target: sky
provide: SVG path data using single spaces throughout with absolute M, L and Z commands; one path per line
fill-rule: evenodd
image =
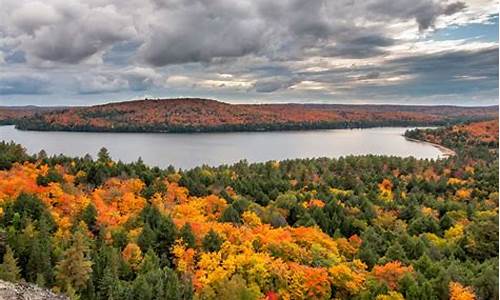
M 273 103 L 296 102 L 309 103 L 494 105 L 498 104 L 498 2 L 486 0 L 449 1 L 423 0 L 174 0 L 46 0 L 40 1 L 0 0 L 0 105 L 87 105 L 132 99 L 190 97 L 210 98 L 233 103 Z

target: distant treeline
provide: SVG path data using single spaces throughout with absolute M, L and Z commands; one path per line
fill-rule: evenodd
M 145 132 L 168 133 L 185 133 L 208 132 L 240 132 L 273 131 L 308 130 L 329 129 L 348 129 L 363 128 L 386 127 L 402 127 L 425 126 L 449 126 L 455 124 L 474 121 L 480 121 L 488 119 L 482 116 L 473 116 L 469 117 L 459 117 L 433 121 L 411 120 L 345 121 L 337 121 L 301 122 L 279 123 L 247 124 L 229 124 L 200 126 L 194 125 L 149 124 L 115 124 L 111 127 L 103 127 L 93 126 L 89 124 L 74 124 L 68 125 L 53 123 L 48 123 L 36 118 L 26 118 L 5 123 L 15 125 L 17 129 L 24 130 L 49 131 L 65 131 L 88 132 Z

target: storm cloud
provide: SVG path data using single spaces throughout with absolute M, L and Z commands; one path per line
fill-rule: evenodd
M 469 95 L 481 87 L 481 94 L 489 94 L 480 100 L 489 103 L 498 101 L 490 97 L 499 87 L 493 82 L 498 79 L 498 31 L 494 42 L 470 31 L 468 37 L 432 39 L 435 33 L 452 28 L 467 28 L 476 24 L 494 24 L 498 19 L 495 2 L 487 0 L 369 0 L 365 1 L 289 0 L 272 1 L 258 0 L 153 0 L 143 1 L 89 0 L 55 0 L 39 1 L 0 0 L 0 71 L 2 75 L 0 89 L 2 95 L 41 94 L 51 91 L 64 94 L 69 99 L 78 98 L 80 103 L 87 97 L 92 103 L 100 93 L 116 100 L 152 94 L 162 97 L 177 96 L 200 96 L 242 101 L 255 98 L 265 101 L 314 101 L 348 102 L 353 100 L 369 102 L 384 99 L 397 102 L 398 98 L 451 95 L 446 101 L 460 102 L 461 95 Z M 0 95 L 0 101 L 8 100 Z

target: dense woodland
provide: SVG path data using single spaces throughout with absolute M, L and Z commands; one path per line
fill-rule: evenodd
M 385 126 L 447 125 L 459 122 L 494 118 L 498 116 L 498 107 L 415 106 L 389 105 L 346 105 L 324 104 L 232 104 L 206 99 L 164 99 L 160 100 L 144 100 L 130 101 L 85 107 L 77 107 L 44 111 L 10 121 L 18 128 L 28 130 L 100 131 L 135 132 L 195 132 L 292 130 L 319 129 L 354 128 Z
M 378 156 L 353 156 L 337 159 L 303 159 L 251 164 L 243 161 L 231 166 L 209 167 L 205 166 L 187 170 L 150 168 L 139 161 L 129 164 L 113 161 L 103 148 L 95 160 L 91 158 L 49 157 L 43 152 L 33 156 L 27 154 L 20 145 L 4 142 L 0 144 L 0 279 L 13 281 L 26 280 L 68 295 L 74 299 L 365 299 L 389 300 L 410 299 L 498 299 L 498 134 L 491 127 L 498 129 L 498 121 L 430 130 L 416 130 L 405 133 L 409 137 L 440 143 L 455 150 L 457 155 L 446 159 L 434 160 Z
M 63 109 L 62 107 L 50 107 L 28 106 L 0 106 L 0 125 L 11 125 L 16 124 L 17 121 L 27 118 L 33 117 L 38 114 L 49 113 L 47 112 L 52 112 Z

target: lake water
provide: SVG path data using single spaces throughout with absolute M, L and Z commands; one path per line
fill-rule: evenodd
M 38 153 L 42 148 L 49 154 L 63 154 L 71 156 L 82 156 L 88 153 L 95 157 L 101 147 L 107 147 L 113 159 L 127 162 L 136 161 L 140 156 L 145 163 L 152 166 L 166 167 L 172 165 L 178 168 L 189 168 L 204 164 L 215 166 L 223 164 L 231 164 L 243 159 L 253 162 L 298 158 L 331 157 L 371 154 L 436 159 L 442 157 L 441 151 L 432 145 L 406 140 L 402 135 L 408 128 L 395 127 L 383 128 L 327 130 L 300 131 L 260 132 L 206 133 L 179 134 L 151 133 L 102 133 L 80 132 L 43 132 L 18 130 L 11 126 L 0 126 L 0 140 L 13 141 L 22 145 L 31 153 Z

